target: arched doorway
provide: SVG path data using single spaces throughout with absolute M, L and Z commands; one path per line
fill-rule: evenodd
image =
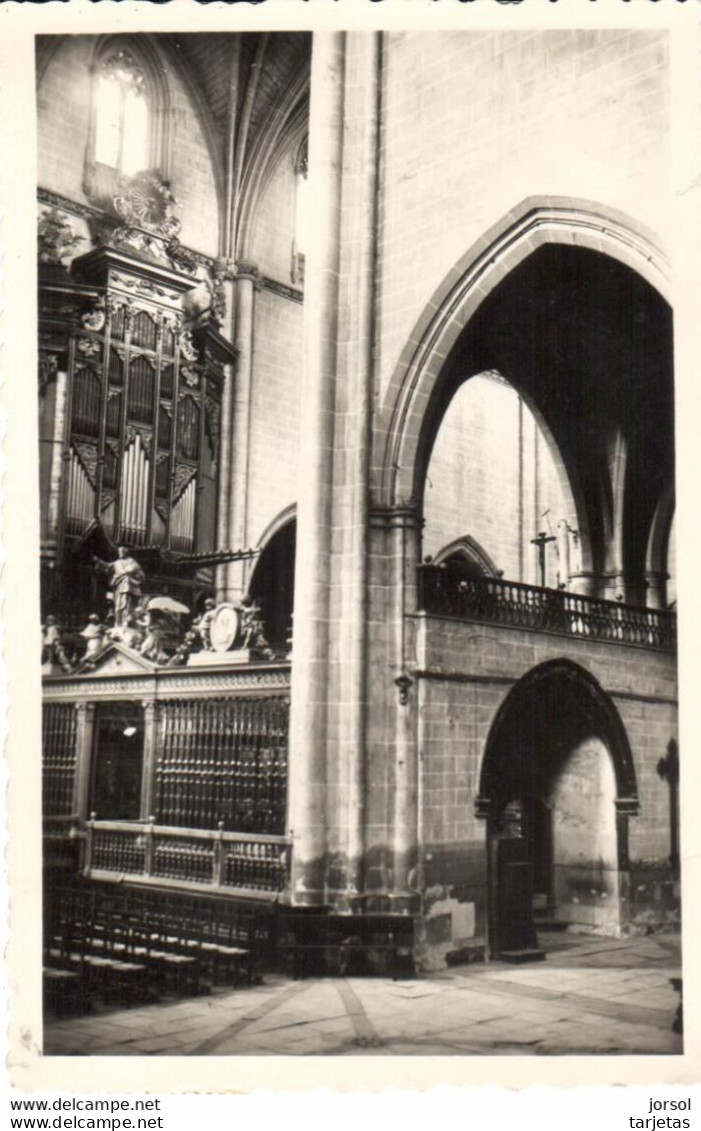
M 296 543 L 296 519 L 292 517 L 283 522 L 266 541 L 257 562 L 249 587 L 249 592 L 260 607 L 267 641 L 275 652 L 283 654 L 289 650 L 292 632 Z
M 616 936 L 625 922 L 628 892 L 627 815 L 637 809 L 637 789 L 631 751 L 623 725 L 610 698 L 590 674 L 571 661 L 559 660 L 544 663 L 521 678 L 501 706 L 489 734 L 480 777 L 480 809 L 487 814 L 490 949 L 495 956 L 535 948 L 538 922 L 574 926 Z

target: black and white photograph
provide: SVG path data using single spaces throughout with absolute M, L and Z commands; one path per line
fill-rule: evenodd
M 41 906 L 41 1058 L 109 1058 L 663 1058 L 681 1064 L 685 1053 L 682 955 L 683 805 L 677 662 L 678 542 L 675 446 L 678 147 L 673 74 L 676 25 L 530 26 L 514 17 L 481 28 L 464 4 L 461 27 L 256 27 L 255 20 L 177 31 L 177 20 L 103 20 L 99 31 L 47 21 L 33 38 L 36 97 L 36 324 L 38 424 L 26 441 L 26 468 L 39 470 L 31 524 L 37 604 L 23 612 L 41 699 Z

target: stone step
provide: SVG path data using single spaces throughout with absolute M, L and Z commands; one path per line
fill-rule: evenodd
M 545 952 L 537 948 L 528 948 L 524 949 L 507 951 L 500 951 L 499 956 L 500 960 L 513 964 L 523 964 L 529 962 L 545 961 L 546 956 Z
M 541 915 L 536 911 L 534 914 L 534 920 L 537 930 L 541 930 L 551 932 L 562 932 L 566 931 L 569 924 L 565 921 L 552 918 Z

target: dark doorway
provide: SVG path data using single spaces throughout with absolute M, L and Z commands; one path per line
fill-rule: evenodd
M 137 820 L 140 815 L 140 807 L 143 761 L 144 727 L 142 706 L 134 702 L 99 704 L 96 712 L 91 801 L 91 809 L 101 820 Z
M 283 654 L 288 651 L 292 634 L 295 570 L 296 538 L 296 522 L 293 518 L 272 536 L 262 551 L 251 580 L 249 592 L 260 607 L 268 643 L 275 652 Z
M 549 911 L 554 904 L 553 843 L 553 815 L 551 806 L 538 796 L 527 800 L 526 811 L 527 834 L 531 849 L 533 864 L 533 906 L 535 911 Z
M 538 927 L 571 926 L 613 935 L 619 934 L 628 910 L 622 894 L 627 888 L 627 860 L 615 798 L 637 795 L 629 745 L 615 707 L 590 674 L 568 661 L 558 660 L 539 666 L 517 683 L 501 706 L 490 733 L 480 783 L 480 794 L 489 801 L 488 835 L 490 867 L 490 944 L 493 954 L 501 954 L 506 939 L 511 949 L 533 947 Z

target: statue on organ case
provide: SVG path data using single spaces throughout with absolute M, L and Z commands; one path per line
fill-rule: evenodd
M 63 630 L 53 615 L 48 615 L 42 630 L 42 653 L 41 658 L 42 666 L 49 675 L 54 667 L 58 667 L 63 671 L 70 671 L 71 665 L 64 647 Z
M 110 639 L 119 641 L 128 647 L 134 650 L 138 650 L 144 639 L 144 631 L 139 625 L 136 617 L 129 615 L 121 626 L 115 626 L 108 631 L 108 635 Z
M 80 632 L 80 636 L 84 638 L 86 642 L 86 648 L 85 657 L 88 658 L 94 655 L 101 650 L 106 641 L 106 630 L 100 621 L 100 618 L 95 614 L 91 614 L 88 619 L 88 623 L 84 629 Z
M 193 630 L 196 635 L 195 639 L 199 638 L 201 645 L 204 650 L 211 650 L 211 634 L 210 636 L 211 623 L 214 617 L 216 609 L 216 601 L 211 598 L 207 598 L 204 603 L 204 611 L 192 626 Z
M 265 637 L 264 628 L 260 609 L 250 595 L 244 595 L 241 600 L 241 618 L 242 648 L 260 652 L 265 659 L 272 659 L 274 655 Z
M 97 558 L 93 559 L 96 568 L 108 574 L 114 611 L 114 623 L 116 628 L 120 629 L 129 624 L 136 612 L 141 599 L 143 586 L 145 582 L 145 575 L 141 567 L 124 546 L 119 546 L 117 560 L 111 563 L 104 562 Z

